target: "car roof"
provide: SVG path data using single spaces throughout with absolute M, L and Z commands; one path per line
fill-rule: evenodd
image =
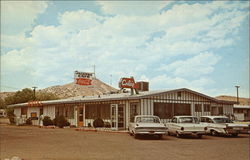
M 202 119 L 202 117 L 209 118 L 213 118 L 211 119 L 216 118 L 229 118 L 225 116 L 201 116 Z
M 196 116 L 192 116 L 188 115 L 185 116 L 186 115 L 181 116 L 173 116 L 177 118 L 188 117 L 195 117 L 198 118 Z
M 136 116 L 134 117 L 157 117 L 159 116 L 151 115 L 138 115 Z

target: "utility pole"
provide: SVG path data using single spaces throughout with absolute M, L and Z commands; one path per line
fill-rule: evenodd
M 94 73 L 94 78 L 96 78 L 95 69 L 95 64 L 93 65 Z
M 37 87 L 33 86 L 35 87 L 31 87 L 33 88 L 34 96 L 34 100 L 36 100 L 36 97 L 35 92 Z
M 237 104 L 239 104 L 239 95 L 238 88 L 239 90 L 240 86 L 235 86 L 237 91 Z
M 110 86 L 112 86 L 112 74 L 110 74 Z

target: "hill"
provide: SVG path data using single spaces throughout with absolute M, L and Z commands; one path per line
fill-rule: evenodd
M 90 86 L 86 86 L 78 85 L 73 82 L 68 84 L 55 86 L 49 87 L 38 91 L 41 92 L 50 92 L 56 95 L 60 98 L 66 98 L 80 96 L 86 96 L 97 95 L 101 95 L 105 93 L 115 92 L 119 91 L 103 82 L 98 79 L 93 79 L 92 81 L 92 85 Z
M 233 101 L 237 102 L 237 97 L 233 96 L 231 96 L 221 95 L 214 98 L 221 100 Z M 239 101 L 240 105 L 250 105 L 250 99 L 248 98 L 243 98 L 239 97 Z
M 84 96 L 101 95 L 107 93 L 114 92 L 118 92 L 118 90 L 110 86 L 103 82 L 98 79 L 93 79 L 92 81 L 92 85 L 90 86 L 84 86 L 75 84 L 74 82 L 63 85 L 52 86 L 44 89 L 39 90 L 36 92 L 48 92 L 52 93 L 56 95 L 61 99 L 78 96 Z M 12 95 L 16 92 L 0 92 L 0 95 L 2 99 L 3 99 L 10 95 Z

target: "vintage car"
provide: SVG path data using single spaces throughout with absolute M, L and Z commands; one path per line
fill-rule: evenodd
M 168 133 L 170 135 L 176 135 L 177 137 L 181 137 L 184 135 L 195 135 L 199 138 L 202 138 L 202 135 L 206 134 L 207 127 L 199 123 L 199 121 L 197 117 L 193 116 L 174 116 L 171 121 L 170 123 L 167 123 Z
M 218 135 L 229 135 L 237 137 L 240 132 L 249 132 L 249 128 L 250 129 L 248 124 L 241 124 L 233 123 L 228 117 L 224 116 L 202 116 L 200 121 L 205 125 L 206 125 L 208 129 L 207 128 L 207 133 L 211 133 L 210 134 L 215 136 Z
M 133 135 L 136 139 L 138 136 L 139 135 L 156 135 L 159 137 L 157 138 L 162 138 L 163 135 L 166 134 L 166 129 L 167 129 L 165 125 L 161 122 L 159 117 L 158 116 L 148 115 L 138 115 L 134 117 L 134 121 L 133 122 L 129 124 L 129 126 L 128 130 L 130 135 Z

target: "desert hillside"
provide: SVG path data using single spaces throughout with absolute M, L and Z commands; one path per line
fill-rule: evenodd
M 237 102 L 237 97 L 231 96 L 221 95 L 214 98 L 221 100 L 233 101 Z M 240 97 L 239 99 L 240 105 L 250 105 L 250 99 L 248 98 L 242 98 Z
M 78 96 L 86 96 L 97 95 L 101 95 L 107 93 L 113 92 L 117 92 L 118 90 L 110 86 L 103 82 L 98 79 L 93 79 L 92 81 L 92 85 L 90 86 L 84 86 L 75 84 L 74 82 L 63 85 L 52 86 L 44 89 L 38 90 L 36 91 L 39 92 L 50 92 L 56 95 L 61 99 L 66 98 Z M 12 95 L 16 92 L 0 92 L 0 95 L 2 99 L 10 95 Z
M 98 79 L 93 79 L 92 84 L 91 86 L 86 86 L 78 85 L 73 82 L 68 84 L 55 86 L 50 87 L 40 90 L 42 92 L 49 92 L 53 93 L 59 97 L 60 98 L 65 98 L 79 96 L 86 96 L 97 95 L 101 95 L 105 93 L 115 92 L 119 91 L 103 82 Z

